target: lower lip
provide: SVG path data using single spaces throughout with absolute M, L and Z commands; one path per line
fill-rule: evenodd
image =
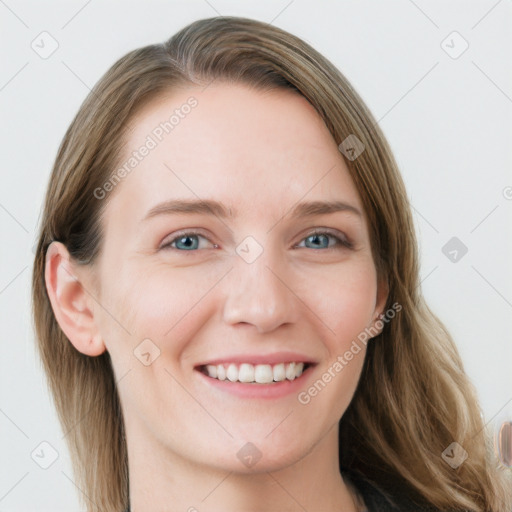
M 275 382 L 267 384 L 232 382 L 227 379 L 223 381 L 210 377 L 199 370 L 195 370 L 200 376 L 205 383 L 221 391 L 229 393 L 239 397 L 251 399 L 274 399 L 286 396 L 292 394 L 297 394 L 304 386 L 314 366 L 311 365 L 298 377 L 291 381 L 287 379 L 280 382 Z

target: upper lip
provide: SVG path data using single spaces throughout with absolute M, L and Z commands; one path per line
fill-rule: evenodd
M 316 364 L 315 360 L 308 356 L 297 352 L 281 351 L 283 352 L 276 352 L 264 355 L 260 353 L 258 354 L 247 354 L 227 355 L 223 357 L 218 357 L 200 363 L 195 366 L 198 367 L 209 365 L 217 365 L 225 363 L 231 363 L 239 365 L 245 363 L 256 365 L 261 364 L 266 364 L 273 365 L 281 363 L 300 362 L 311 364 Z

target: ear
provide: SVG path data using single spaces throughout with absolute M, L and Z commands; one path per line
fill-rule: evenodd
M 384 309 L 386 305 L 388 299 L 389 293 L 389 285 L 387 279 L 381 279 L 378 283 L 377 295 L 376 300 L 376 304 L 374 312 L 372 327 L 378 330 L 378 333 L 374 337 L 379 335 L 382 331 L 384 327 L 384 321 L 380 320 L 381 316 L 385 313 Z
M 47 292 L 57 321 L 65 335 L 79 352 L 91 356 L 98 356 L 105 351 L 106 347 L 96 325 L 94 315 L 94 300 L 82 282 L 85 278 L 85 272 L 81 272 L 82 280 L 78 276 L 78 268 L 73 264 L 67 248 L 61 242 L 52 242 L 47 250 L 45 268 L 45 280 Z

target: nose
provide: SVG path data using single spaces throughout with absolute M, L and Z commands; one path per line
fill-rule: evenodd
M 271 257 L 270 251 L 264 251 L 262 255 L 250 264 L 237 256 L 234 267 L 230 274 L 228 289 L 223 310 L 223 319 L 228 325 L 245 324 L 253 325 L 260 333 L 275 331 L 280 325 L 296 323 L 299 317 L 300 299 L 293 293 L 293 279 L 284 262 L 279 263 L 277 257 Z

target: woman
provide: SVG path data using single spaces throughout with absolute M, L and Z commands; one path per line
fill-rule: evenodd
M 510 512 L 510 477 L 495 461 L 477 401 L 452 338 L 421 298 L 415 233 L 404 186 L 386 140 L 365 105 L 338 70 L 303 41 L 277 28 L 249 19 L 224 17 L 193 22 L 162 45 L 147 46 L 127 54 L 106 73 L 83 104 L 62 142 L 49 183 L 34 269 L 33 300 L 39 347 L 88 510 L 125 511 L 308 510 L 312 511 L 457 510 Z

